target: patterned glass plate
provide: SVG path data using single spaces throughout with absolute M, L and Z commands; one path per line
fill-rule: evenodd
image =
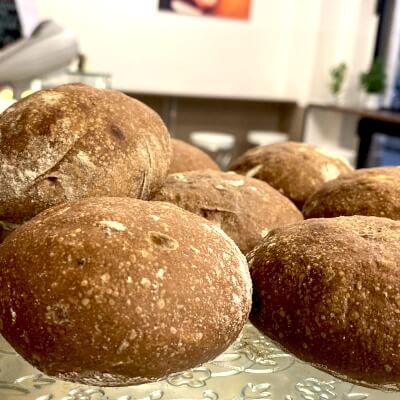
M 354 385 L 336 378 L 294 358 L 281 350 L 251 325 L 247 324 L 238 340 L 228 350 L 213 361 L 195 369 L 169 376 L 166 380 L 154 383 L 137 386 L 114 388 L 98 388 L 65 382 L 45 376 L 31 366 L 12 350 L 5 340 L 0 335 L 0 400 L 179 400 L 330 400 L 400 400 L 400 392 L 385 392 Z

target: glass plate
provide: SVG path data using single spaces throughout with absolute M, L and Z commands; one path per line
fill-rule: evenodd
M 97 388 L 62 381 L 45 376 L 31 366 L 13 351 L 13 350 L 0 335 L 0 400 L 184 400 L 332 400 L 400 400 L 400 392 L 384 392 L 351 384 L 340 380 L 305 363 L 284 352 L 248 323 L 245 327 L 240 338 L 226 351 L 213 361 L 191 370 L 171 375 L 165 380 L 159 382 L 137 386 L 114 388 Z

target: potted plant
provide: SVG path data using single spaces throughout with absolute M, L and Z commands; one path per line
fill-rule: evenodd
M 335 67 L 330 70 L 330 77 L 331 79 L 329 87 L 330 87 L 330 91 L 334 99 L 335 104 L 339 103 L 338 102 L 340 93 L 342 88 L 346 73 L 347 69 L 347 67 L 345 63 L 340 63 L 339 65 Z
M 378 109 L 380 104 L 380 94 L 384 91 L 385 87 L 385 74 L 383 62 L 379 59 L 375 59 L 371 65 L 368 71 L 360 75 L 360 84 L 366 95 L 364 105 L 366 108 L 373 109 Z

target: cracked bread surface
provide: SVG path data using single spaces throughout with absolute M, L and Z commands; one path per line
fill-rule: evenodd
M 159 116 L 144 104 L 117 91 L 97 89 L 81 84 L 68 84 L 51 89 L 41 90 L 15 103 L 0 115 L 0 220 L 19 224 L 51 206 L 89 196 L 127 196 L 146 199 L 161 186 L 167 174 L 170 161 L 170 139 L 168 131 Z
M 230 172 L 207 170 L 198 170 L 169 175 L 164 185 L 154 196 L 153 200 L 167 201 L 177 205 L 212 222 L 225 231 L 235 242 L 244 254 L 250 251 L 271 229 L 282 225 L 299 221 L 303 219 L 302 214 L 290 200 L 266 183 L 256 179 Z

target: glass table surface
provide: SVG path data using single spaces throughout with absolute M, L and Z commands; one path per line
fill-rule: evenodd
M 144 385 L 112 388 L 97 388 L 58 380 L 44 375 L 30 365 L 14 352 L 4 339 L 0 336 L 0 400 L 184 400 L 332 400 L 400 400 L 400 392 L 385 392 L 344 382 L 301 361 L 283 351 L 248 323 L 245 327 L 239 339 L 227 350 L 213 361 L 188 371 L 174 374 L 162 381 Z

